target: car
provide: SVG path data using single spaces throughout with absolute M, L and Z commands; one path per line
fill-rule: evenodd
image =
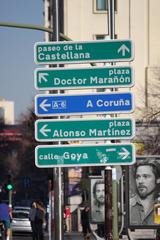
M 15 210 L 28 211 L 29 212 L 30 211 L 30 207 L 26 206 L 15 206 L 14 205 L 13 210 Z
M 13 209 L 12 213 L 12 217 L 11 228 L 13 233 L 15 232 L 20 233 L 24 232 L 28 233 L 32 233 L 31 225 L 29 219 L 29 210 L 15 209 Z

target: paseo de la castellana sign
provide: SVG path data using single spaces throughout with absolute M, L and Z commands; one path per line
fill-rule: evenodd
M 130 40 L 125 40 L 121 41 L 119 40 L 116 40 L 112 41 L 101 41 L 79 42 L 62 42 L 40 43 L 36 43 L 35 46 L 35 52 L 34 50 L 35 56 L 35 62 L 38 64 L 50 64 L 54 62 L 55 63 L 69 63 L 92 62 L 102 62 L 109 61 L 107 62 L 116 61 L 128 61 L 133 59 L 132 44 Z

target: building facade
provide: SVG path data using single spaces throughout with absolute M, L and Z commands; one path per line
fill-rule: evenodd
M 157 105 L 159 100 L 158 96 L 160 69 L 159 61 L 160 57 L 160 43 L 159 39 L 160 35 L 160 30 L 158 25 L 160 20 L 159 11 L 160 4 L 159 0 L 125 0 L 121 1 L 115 0 L 115 38 L 122 40 L 124 39 L 128 39 L 132 40 L 134 48 L 134 60 L 130 63 L 116 63 L 116 65 L 127 65 L 129 64 L 133 67 L 134 73 L 135 86 L 131 89 L 126 89 L 126 91 L 132 91 L 135 95 L 135 109 L 133 116 L 136 120 L 144 118 L 144 112 L 146 109 L 156 111 Z M 109 35 L 108 28 L 108 11 L 107 0 L 64 0 L 60 2 L 60 31 L 70 38 L 74 41 L 84 41 L 97 40 L 105 38 L 108 39 Z M 44 5 L 45 27 L 52 27 L 53 21 L 52 15 L 53 9 L 51 0 L 45 0 Z M 47 32 L 45 37 L 46 41 L 51 41 Z
M 1 122 L 7 125 L 7 124 L 11 125 L 14 124 L 14 102 L 10 101 L 7 101 L 3 99 L 0 99 L 0 116 Z
M 119 91 L 127 91 L 134 93 L 135 103 L 135 110 L 133 114 L 129 114 L 129 117 L 133 117 L 137 121 L 141 122 L 147 114 L 151 112 L 155 114 L 159 106 L 160 64 L 160 27 L 159 29 L 160 16 L 159 12 L 160 6 L 160 0 L 124 0 L 122 1 L 114 0 L 115 15 L 115 39 L 124 40 L 129 39 L 133 42 L 134 52 L 134 59 L 131 63 L 125 62 L 121 63 L 117 61 L 116 66 L 132 66 L 134 73 L 134 78 L 135 84 L 132 88 L 120 89 L 116 89 Z M 60 32 L 74 41 L 87 41 L 109 39 L 110 37 L 108 26 L 108 11 L 107 0 L 59 0 L 61 6 L 59 10 L 60 12 Z M 142 155 L 145 153 L 144 145 L 146 141 L 153 140 L 151 133 L 153 130 L 153 137 L 159 127 L 159 121 L 157 125 L 151 126 L 150 131 L 148 125 L 138 125 L 137 135 L 134 142 L 136 146 L 137 154 Z M 44 6 L 45 26 L 52 28 L 53 24 L 53 11 L 52 0 L 44 0 Z M 65 65 L 65 67 L 92 67 L 88 64 L 71 64 L 69 65 Z M 45 41 L 51 41 L 52 37 L 46 32 L 45 37 Z M 97 90 L 87 89 L 86 92 L 93 92 Z M 119 114 L 119 117 L 127 117 L 121 114 Z M 97 65 L 104 66 L 104 62 Z M 77 93 L 82 89 L 74 91 Z M 141 137 L 144 133 L 144 138 Z M 69 91 L 73 93 L 73 90 Z

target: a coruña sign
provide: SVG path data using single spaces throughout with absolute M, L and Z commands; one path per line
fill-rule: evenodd
M 126 92 L 124 93 L 120 92 L 122 93 L 93 94 L 73 95 L 51 95 L 53 94 L 47 95 L 48 94 L 37 95 L 35 98 L 35 112 L 37 116 L 46 116 L 63 115 L 84 114 L 105 113 L 103 114 L 112 113 L 128 113 L 133 111 L 134 109 L 134 105 L 133 94 L 129 92 L 128 93 Z

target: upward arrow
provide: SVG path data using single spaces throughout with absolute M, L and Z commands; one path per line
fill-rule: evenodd
M 48 73 L 39 73 L 39 81 L 41 84 L 42 80 L 45 82 L 47 82 L 48 81 L 46 77 L 48 76 Z
M 118 49 L 118 53 L 122 53 L 122 56 L 125 56 L 126 54 L 126 52 L 130 52 L 130 49 L 124 44 Z

